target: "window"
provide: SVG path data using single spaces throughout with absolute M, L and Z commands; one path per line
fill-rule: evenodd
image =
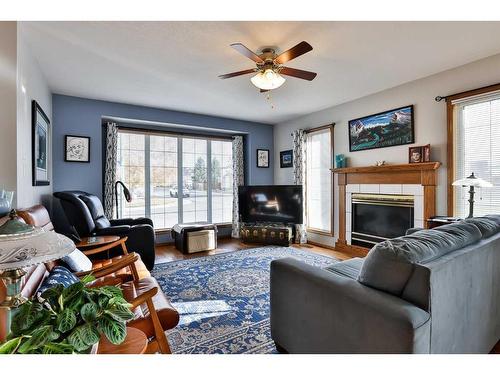
M 332 183 L 332 171 L 331 173 L 333 155 L 332 154 L 332 126 L 311 131 L 307 134 L 306 177 L 306 193 L 307 225 L 308 230 L 312 232 L 316 231 L 321 233 L 333 235 L 332 220 L 332 196 L 333 192 Z
M 500 96 L 499 92 L 478 97 L 463 99 L 452 103 L 454 106 L 456 123 L 454 136 L 455 140 L 454 163 L 455 180 L 469 176 L 473 172 L 478 177 L 482 178 L 492 183 L 495 187 L 479 189 L 475 196 L 474 211 L 474 216 L 480 216 L 488 214 L 497 214 L 500 210 L 500 141 Z M 460 187 L 455 187 L 454 200 L 454 214 L 460 217 L 466 217 L 469 211 L 468 194 L 468 188 Z
M 117 179 L 123 181 L 132 193 L 133 200 L 129 203 L 119 194 L 119 217 L 150 217 L 157 229 L 171 228 L 176 223 L 210 222 L 217 223 L 228 223 L 232 221 L 233 180 L 232 175 L 232 140 L 205 138 L 199 138 L 169 134 L 133 132 L 121 129 L 118 138 Z

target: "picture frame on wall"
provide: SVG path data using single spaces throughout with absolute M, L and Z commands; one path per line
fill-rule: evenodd
M 41 107 L 34 99 L 32 102 L 32 186 L 45 186 L 50 184 L 49 175 L 50 162 L 49 157 L 51 131 L 50 130 L 50 120 Z
M 414 143 L 414 109 L 413 105 L 406 106 L 352 120 L 349 121 L 349 148 L 350 152 L 374 149 Z
M 269 150 L 267 149 L 258 149 L 256 150 L 257 162 L 257 167 L 260 168 L 269 168 Z
M 77 162 L 90 163 L 90 137 L 85 136 L 73 135 L 65 135 L 65 162 Z
M 293 167 L 293 150 L 287 150 L 285 151 L 281 151 L 280 154 L 280 168 L 289 168 Z

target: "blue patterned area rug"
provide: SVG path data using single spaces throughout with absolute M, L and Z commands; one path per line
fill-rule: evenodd
M 269 310 L 269 286 L 270 262 L 275 259 L 292 257 L 316 266 L 324 267 L 337 261 L 336 259 L 292 248 L 280 247 L 261 247 L 216 255 L 155 265 L 152 275 L 157 279 L 162 289 L 182 316 L 177 327 L 167 332 L 170 345 L 173 353 L 200 354 L 222 353 L 259 354 L 276 352 L 270 333 Z

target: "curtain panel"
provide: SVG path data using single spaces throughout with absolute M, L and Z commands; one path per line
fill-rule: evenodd
M 293 177 L 295 185 L 302 185 L 303 189 L 303 202 L 305 202 L 306 192 L 306 146 L 307 134 L 303 129 L 299 129 L 292 132 L 293 141 Z M 303 213 L 303 224 L 296 224 L 296 234 L 295 243 L 307 243 L 306 220 L 306 210 L 304 206 Z
M 104 206 L 105 214 L 109 219 L 113 218 L 114 208 L 114 185 L 116 181 L 117 154 L 118 132 L 117 123 L 112 122 L 105 123 L 106 135 L 105 163 L 104 184 Z
M 240 238 L 240 229 L 238 192 L 238 187 L 244 185 L 244 161 L 243 138 L 242 136 L 234 136 L 232 142 L 233 162 L 232 166 L 233 172 L 233 211 L 232 230 L 232 234 L 231 234 L 233 238 Z

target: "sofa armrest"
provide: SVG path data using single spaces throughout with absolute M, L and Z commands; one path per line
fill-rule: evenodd
M 356 280 L 289 258 L 285 258 L 271 262 L 271 335 L 276 343 L 290 353 L 429 353 L 430 327 L 430 316 L 427 312 L 404 300 L 394 296 L 363 285 Z
M 115 226 L 104 228 L 96 229 L 96 231 L 95 231 L 97 235 L 113 235 L 122 236 L 127 235 L 130 231 L 131 227 L 128 225 L 118 225 L 120 226 Z
M 147 224 L 153 226 L 153 223 L 151 219 L 143 217 L 139 217 L 141 218 L 127 218 L 115 219 L 111 219 L 110 222 L 112 226 L 128 225 L 130 226 L 142 224 Z

